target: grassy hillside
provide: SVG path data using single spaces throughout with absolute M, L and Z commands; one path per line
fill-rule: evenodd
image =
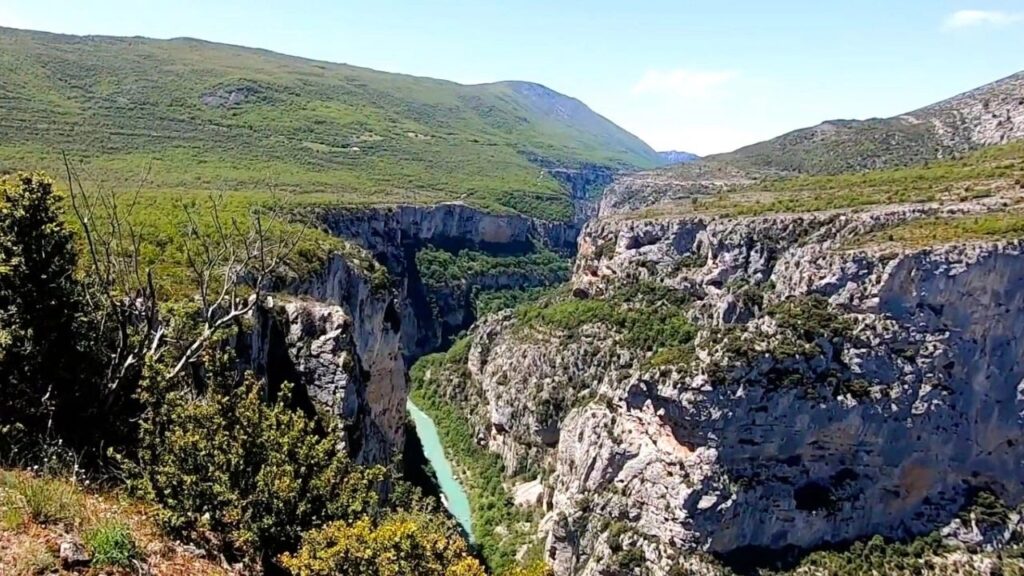
M 911 204 L 931 202 L 952 203 L 1024 190 L 1024 141 L 977 151 L 959 159 L 933 163 L 922 166 L 835 175 L 802 176 L 787 178 L 765 177 L 755 182 L 739 183 L 724 187 L 717 193 L 699 193 L 627 214 L 631 218 L 650 218 L 678 216 L 682 214 L 703 213 L 732 217 L 787 213 L 798 213 L 845 209 L 857 209 L 890 204 Z
M 952 158 L 988 145 L 1009 143 L 1024 138 L 1024 71 L 941 102 L 891 118 L 877 118 L 865 120 L 835 120 L 799 130 L 725 154 L 713 155 L 709 159 L 725 162 L 739 168 L 754 170 L 770 170 L 804 174 L 835 174 L 921 164 L 928 161 Z
M 351 203 L 464 201 L 494 210 L 517 211 L 547 218 L 565 218 L 572 214 L 568 196 L 540 167 L 597 164 L 617 168 L 650 168 L 659 162 L 657 154 L 645 144 L 575 100 L 534 84 L 514 82 L 469 86 L 281 55 L 265 51 L 184 39 L 164 41 L 140 38 L 76 37 L 0 28 L 0 170 L 35 169 L 58 171 L 61 149 L 86 162 L 89 178 L 115 185 L 139 178 L 152 165 L 150 189 L 191 192 L 214 189 L 259 193 L 269 188 L 323 196 L 324 201 Z

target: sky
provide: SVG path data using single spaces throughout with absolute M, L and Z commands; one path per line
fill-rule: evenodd
M 700 0 L 461 0 L 295 0 L 271 2 L 263 0 L 0 0 L 0 25 L 74 34 L 136 35 L 163 38 L 186 36 L 268 49 L 294 55 L 467 83 L 507 80 L 532 80 L 577 98 L 659 150 L 677 149 L 703 154 L 727 151 L 828 119 L 882 117 L 904 113 L 1024 69 L 1024 0 Z

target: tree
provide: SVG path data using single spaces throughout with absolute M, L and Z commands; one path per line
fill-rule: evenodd
M 163 524 L 175 533 L 190 536 L 232 558 L 265 562 L 283 551 L 295 549 L 303 532 L 333 520 L 378 516 L 383 505 L 379 492 L 388 475 L 379 467 L 363 468 L 352 463 L 340 448 L 331 430 L 318 429 L 324 424 L 289 406 L 289 392 L 286 386 L 275 401 L 267 401 L 265 387 L 248 373 L 239 385 L 230 352 L 220 358 L 206 358 L 206 393 L 194 398 L 189 386 L 167 379 L 163 371 L 149 371 L 140 388 L 140 399 L 146 408 L 141 421 L 137 464 L 127 466 L 138 488 L 152 500 L 161 504 Z
M 285 204 L 270 195 L 268 201 L 251 207 L 244 218 L 228 217 L 223 213 L 224 194 L 211 194 L 202 210 L 195 202 L 182 201 L 179 206 L 184 221 L 179 239 L 198 308 L 192 330 L 168 339 L 168 330 L 173 328 L 162 310 L 151 267 L 144 262 L 143 239 L 133 220 L 148 173 L 134 192 L 124 193 L 102 189 L 87 191 L 69 160 L 64 157 L 73 212 L 84 235 L 92 295 L 105 324 L 110 324 L 116 337 L 110 347 L 106 383 L 111 391 L 138 380 L 142 366 L 166 366 L 167 377 L 173 379 L 197 361 L 216 335 L 238 323 L 260 305 L 286 261 L 292 256 L 310 224 L 285 217 Z M 162 361 L 171 354 L 174 361 Z
M 84 292 L 77 276 L 77 258 L 73 235 L 60 215 L 61 196 L 54 190 L 52 181 L 39 174 L 20 174 L 0 180 L 0 428 L 4 451 L 12 451 L 14 442 L 65 439 L 74 443 L 83 427 L 102 425 L 96 389 L 90 386 L 97 339 L 95 325 L 91 324 Z

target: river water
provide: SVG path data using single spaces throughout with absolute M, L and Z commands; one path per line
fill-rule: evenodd
M 426 458 L 431 465 L 436 475 L 447 508 L 462 526 L 471 539 L 473 534 L 472 529 L 470 507 L 468 497 L 455 475 L 450 462 L 446 458 L 436 427 L 430 417 L 409 401 L 407 407 L 412 418 Z

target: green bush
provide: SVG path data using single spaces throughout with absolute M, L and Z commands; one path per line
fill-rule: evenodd
M 534 279 L 545 284 L 551 284 L 567 280 L 570 272 L 570 260 L 548 250 L 541 250 L 521 255 L 493 256 L 483 252 L 471 250 L 461 250 L 454 253 L 433 248 L 424 248 L 416 253 L 417 268 L 424 283 L 432 287 L 443 287 L 473 282 L 480 278 L 496 275 L 519 275 Z
M 473 296 L 473 301 L 476 318 L 481 318 L 503 310 L 513 309 L 551 295 L 556 288 L 546 287 L 533 287 L 535 288 L 501 290 L 493 291 L 476 291 Z
M 138 464 L 133 467 L 134 485 L 162 506 L 162 521 L 173 533 L 194 535 L 210 532 L 222 538 L 224 552 L 236 557 L 265 560 L 297 546 L 302 533 L 331 521 L 378 516 L 382 507 L 378 491 L 387 478 L 384 469 L 356 467 L 340 449 L 330 423 L 316 421 L 290 406 L 287 387 L 273 403 L 264 400 L 268 391 L 250 376 L 237 385 L 233 373 L 207 368 L 206 394 L 195 398 L 191 386 L 165 381 L 151 370 L 141 385 L 140 397 L 146 410 L 142 417 Z
M 630 286 L 605 299 L 579 299 L 562 295 L 522 306 L 516 310 L 521 327 L 544 327 L 570 333 L 574 333 L 584 326 L 602 324 L 613 328 L 622 335 L 622 343 L 629 347 L 647 352 L 658 353 L 671 348 L 683 348 L 689 346 L 696 337 L 698 330 L 685 314 L 690 298 L 681 292 L 658 284 L 641 282 Z M 662 360 L 668 359 L 662 354 Z
M 483 566 L 471 555 L 465 542 L 451 522 L 439 522 L 438 518 L 416 513 L 402 513 L 386 517 L 377 525 L 365 518 L 353 523 L 333 522 L 304 536 L 301 547 L 295 555 L 284 554 L 281 562 L 296 576 L 392 576 L 405 575 L 428 576 L 484 576 Z
M 126 523 L 113 519 L 104 519 L 83 534 L 83 541 L 91 556 L 92 566 L 130 569 L 134 567 L 134 563 L 140 556 L 140 552 L 130 528 Z
M 98 446 L 97 438 L 113 424 L 108 414 L 110 393 L 102 388 L 92 376 L 97 374 L 96 354 L 99 330 L 92 322 L 83 287 L 77 280 L 77 259 L 74 238 L 60 213 L 62 198 L 54 189 L 52 181 L 40 175 L 22 175 L 0 178 L 0 459 L 11 457 L 16 449 L 32 449 L 44 441 L 61 441 L 77 450 Z

